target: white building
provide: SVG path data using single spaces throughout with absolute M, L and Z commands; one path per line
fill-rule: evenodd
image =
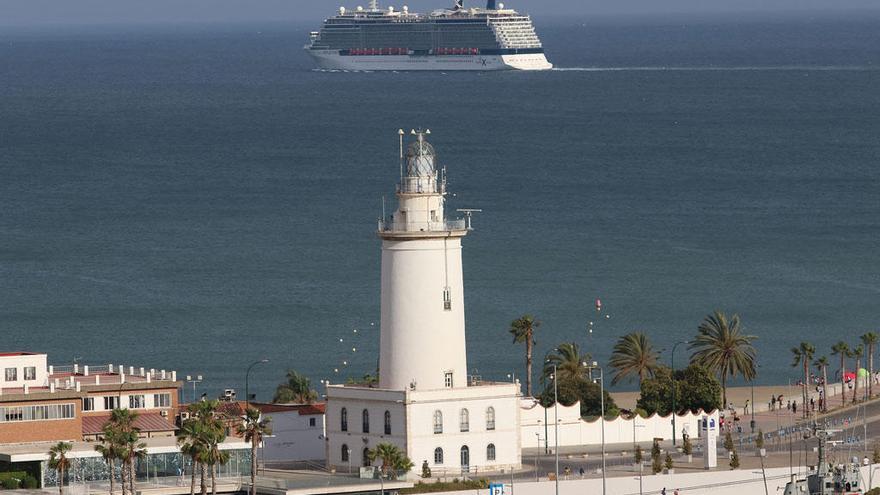
M 330 385 L 327 389 L 327 409 L 328 463 L 339 470 L 369 465 L 365 452 L 380 443 L 393 443 L 403 449 L 415 464 L 415 473 L 425 460 L 435 474 L 446 473 L 493 471 L 521 466 L 519 386 L 512 383 L 486 383 L 467 375 L 461 241 L 471 228 L 462 220 L 447 220 L 445 210 L 446 183 L 444 169 L 438 169 L 435 149 L 425 140 L 430 131 L 413 131 L 414 139 L 403 156 L 403 134 L 401 130 L 401 176 L 397 190 L 398 208 L 389 221 L 381 220 L 378 233 L 382 241 L 380 359 L 379 386 Z
M 250 405 L 260 410 L 263 416 L 269 418 L 273 434 L 264 438 L 261 455 L 262 459 L 268 461 L 317 461 L 321 462 L 326 459 L 325 430 L 325 409 L 323 403 L 311 404 L 268 404 L 252 402 Z
M 47 355 L 43 353 L 17 352 L 0 353 L 0 372 L 2 372 L 0 388 L 48 387 L 48 376 Z

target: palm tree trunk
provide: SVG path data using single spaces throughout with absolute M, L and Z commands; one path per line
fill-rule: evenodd
M 130 491 L 131 495 L 135 495 L 136 491 L 135 492 L 136 475 L 135 460 L 132 458 L 129 464 L 130 474 L 129 478 L 130 486 Z
M 196 471 L 198 467 L 198 463 L 196 462 L 195 458 L 192 458 L 192 467 L 191 482 L 190 495 L 195 495 L 196 477 Z
M 846 369 L 845 357 L 841 355 L 841 394 L 842 406 L 846 406 L 846 391 L 845 387 L 846 387 L 845 381 Z
M 201 495 L 207 495 L 207 481 L 206 477 L 207 475 L 206 471 L 206 467 L 204 463 L 200 463 L 200 490 Z
M 211 466 L 211 485 L 212 495 L 217 495 L 216 474 L 216 463 L 212 463 Z
M 59 495 L 63 495 L 64 474 L 64 470 L 62 466 L 58 471 L 59 475 L 59 479 L 58 483 L 59 489 Z
M 108 460 L 110 471 L 109 481 L 110 485 L 109 489 L 110 491 L 110 495 L 114 495 L 115 489 L 115 461 L 111 456 Z
M 120 471 L 120 480 L 122 488 L 122 495 L 128 495 L 128 487 L 127 463 L 123 458 Z
M 868 396 L 873 398 L 873 376 L 874 378 L 873 365 L 874 345 L 872 344 L 868 346 L 869 350 L 868 363 L 869 368 L 868 387 Z
M 527 395 L 532 398 L 532 362 L 533 346 L 532 333 L 528 332 L 526 339 L 526 365 L 527 375 L 526 379 L 527 389 Z
M 722 389 L 723 393 L 722 406 L 722 410 L 727 407 L 728 401 L 727 403 L 726 388 L 726 374 L 722 372 L 721 381 Z M 673 411 L 674 415 L 675 411 Z
M 802 416 L 806 419 L 808 410 L 807 407 L 808 399 L 807 401 L 808 392 L 809 368 L 808 369 L 809 363 L 805 355 L 804 357 L 803 364 L 804 378 L 802 390 Z
M 823 380 L 823 409 L 827 411 L 828 396 L 827 391 L 827 366 L 822 366 Z
M 855 372 L 855 376 L 854 383 L 855 381 L 852 403 L 856 403 L 858 399 L 859 383 L 859 379 L 858 372 L 860 368 L 860 359 L 857 359 L 856 362 Z
M 252 454 L 251 463 L 251 484 L 250 491 L 251 495 L 256 495 L 256 490 L 255 481 L 257 473 L 257 440 L 256 436 L 252 437 L 251 456 Z

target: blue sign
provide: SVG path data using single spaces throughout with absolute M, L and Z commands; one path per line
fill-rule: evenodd
M 504 489 L 504 485 L 501 483 L 490 483 L 489 488 L 489 495 L 503 495 L 505 494 Z

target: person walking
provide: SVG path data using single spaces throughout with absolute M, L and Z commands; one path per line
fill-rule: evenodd
M 771 411 L 775 411 L 776 407 L 776 397 L 775 395 L 771 395 L 770 408 Z
M 793 414 L 796 414 L 797 412 L 797 405 L 796 401 L 792 401 L 791 409 Z
M 746 416 L 749 414 L 748 410 L 749 412 L 750 401 L 747 399 L 744 404 L 744 416 Z

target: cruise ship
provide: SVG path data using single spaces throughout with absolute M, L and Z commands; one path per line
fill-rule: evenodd
M 545 56 L 542 44 L 536 33 L 531 18 L 492 0 L 488 0 L 486 8 L 468 8 L 459 0 L 450 8 L 437 10 L 429 14 L 412 13 L 405 5 L 399 11 L 394 7 L 380 8 L 376 0 L 372 0 L 366 9 L 360 6 L 351 11 L 341 6 L 336 15 L 325 20 L 321 30 L 310 33 L 310 42 L 304 47 L 321 69 L 374 71 L 461 70 L 545 70 L 553 68 Z

